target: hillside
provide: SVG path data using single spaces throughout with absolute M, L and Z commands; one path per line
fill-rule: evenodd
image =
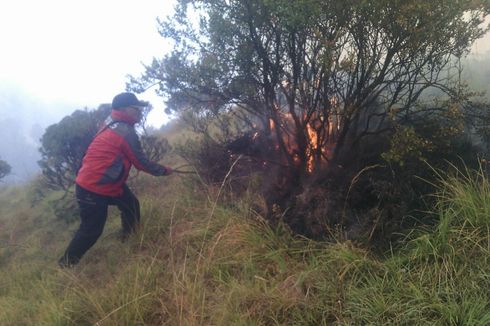
M 120 243 L 117 238 L 119 223 L 116 211 L 112 211 L 103 236 L 74 269 L 59 269 L 56 263 L 77 225 L 55 218 L 48 203 L 49 197 L 32 204 L 33 185 L 23 188 L 5 189 L 0 192 L 0 325 L 490 325 L 490 188 L 487 179 L 448 178 L 441 189 L 438 206 L 433 211 L 439 215 L 440 223 L 434 230 L 415 231 L 397 248 L 383 256 L 375 255 L 367 249 L 340 238 L 334 243 L 315 242 L 291 235 L 285 227 L 270 228 L 250 207 L 256 199 L 252 193 L 231 205 L 221 205 L 222 189 L 197 184 L 175 175 L 164 179 L 139 175 L 132 185 L 141 200 L 143 220 L 140 232 L 127 243 Z

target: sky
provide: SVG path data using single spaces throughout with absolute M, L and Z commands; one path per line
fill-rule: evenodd
M 144 70 L 143 63 L 150 63 L 153 57 L 161 58 L 169 49 L 168 43 L 158 34 L 157 17 L 163 18 L 172 12 L 173 0 L 86 0 L 82 1 L 64 0 L 0 0 L 0 95 L 21 97 L 32 105 L 38 104 L 46 112 L 33 111 L 37 115 L 45 114 L 53 120 L 46 123 L 55 123 L 75 110 L 86 107 L 95 108 L 102 103 L 110 103 L 114 95 L 124 91 L 128 73 L 137 77 Z M 163 100 L 154 94 L 154 90 L 151 89 L 137 97 L 151 102 L 154 108 L 149 118 L 149 123 L 157 128 L 169 119 L 164 113 Z M 11 114 L 12 109 L 2 105 L 0 112 L 8 110 Z

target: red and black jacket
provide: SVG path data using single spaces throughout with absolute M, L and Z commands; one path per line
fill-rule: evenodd
M 149 161 L 143 152 L 138 137 L 134 128 L 136 121 L 132 121 L 130 117 L 126 115 L 121 111 L 113 110 L 110 117 L 106 121 L 104 126 L 99 132 L 89 146 L 85 155 L 76 179 L 76 183 L 83 188 L 98 194 L 114 197 L 121 196 L 123 192 L 123 187 L 128 177 L 132 164 L 138 169 L 156 176 L 166 175 L 168 171 L 166 167 L 157 163 Z

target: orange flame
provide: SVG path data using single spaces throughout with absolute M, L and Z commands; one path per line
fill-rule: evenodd
M 316 132 L 310 124 L 308 123 L 306 128 L 308 136 L 308 140 L 307 157 L 307 171 L 311 173 L 314 169 L 314 151 L 317 150 L 318 146 L 319 146 L 318 141 L 317 133 Z
M 327 133 L 331 136 L 338 131 L 337 123 L 334 122 L 332 118 L 326 119 L 321 117 L 317 117 L 306 124 L 306 135 L 307 139 L 306 158 L 306 168 L 307 172 L 312 173 L 317 166 L 321 164 L 325 164 L 330 156 L 334 142 L 332 141 L 333 137 L 326 137 L 326 135 L 319 135 L 319 133 Z M 284 132 L 282 133 L 283 141 L 287 148 L 288 153 L 291 155 L 296 163 L 301 163 L 298 154 L 298 145 L 291 136 L 295 131 L 294 123 L 291 114 L 285 114 L 280 115 L 280 125 Z M 276 127 L 276 123 L 271 119 L 269 119 L 269 126 L 272 132 Z M 319 158 L 316 154 L 320 148 L 321 150 L 321 154 Z M 279 150 L 279 144 L 276 140 L 275 148 Z M 328 124 L 328 128 L 323 128 L 323 124 Z M 328 143 L 323 139 L 330 139 Z

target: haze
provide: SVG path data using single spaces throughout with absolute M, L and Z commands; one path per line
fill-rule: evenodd
M 77 109 L 96 108 L 100 103 L 109 103 L 114 95 L 124 90 L 128 74 L 137 75 L 143 71 L 143 63 L 149 63 L 153 57 L 161 57 L 168 49 L 168 45 L 158 32 L 156 18 L 165 16 L 172 11 L 173 1 L 154 0 L 132 1 L 98 0 L 75 1 L 51 0 L 40 1 L 30 0 L 0 1 L 0 43 L 2 47 L 0 54 L 0 137 L 0 159 L 6 160 L 13 168 L 12 174 L 6 181 L 23 181 L 37 171 L 39 139 L 44 129 Z M 155 108 L 150 116 L 149 123 L 157 128 L 169 119 L 164 114 L 162 99 L 155 96 L 152 89 L 139 97 L 151 102 Z

